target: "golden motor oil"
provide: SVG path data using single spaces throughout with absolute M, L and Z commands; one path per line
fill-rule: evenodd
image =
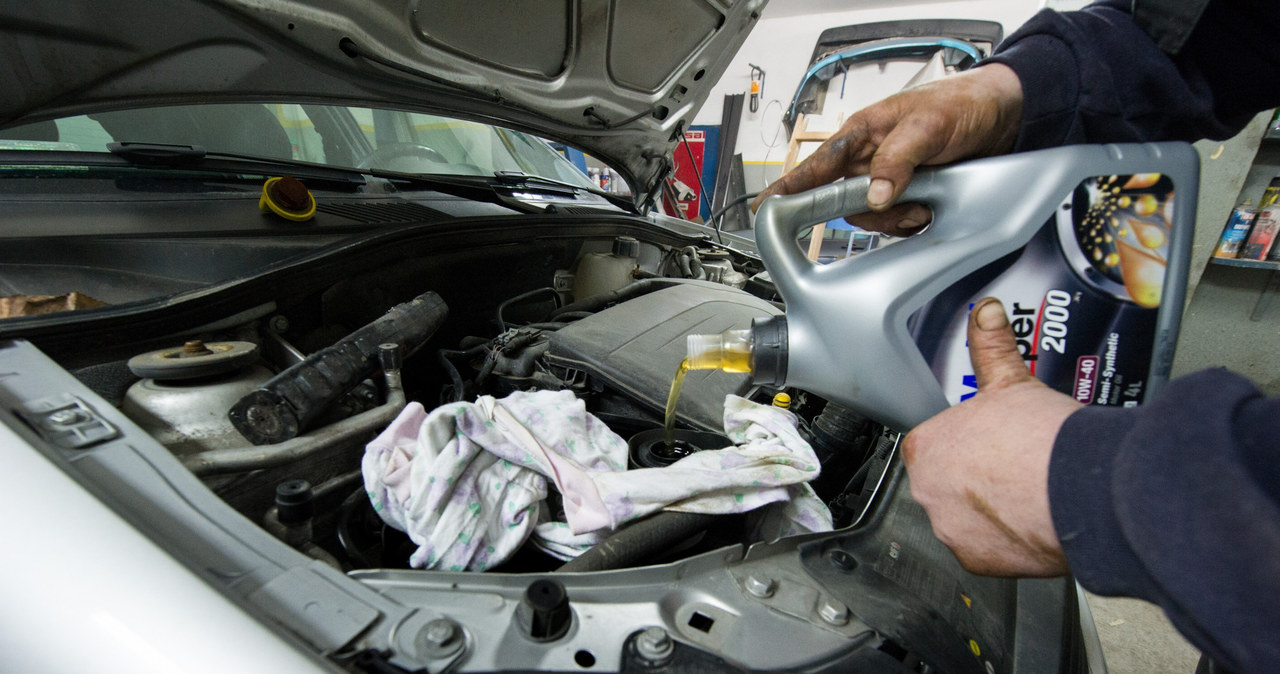
M 1196 207 L 1199 160 L 1193 148 L 1183 142 L 1069 147 L 985 159 L 918 173 L 902 198 L 930 206 L 934 220 L 922 234 L 850 259 L 820 265 L 806 259 L 795 238 L 813 224 L 864 210 L 868 178 L 846 180 L 805 193 L 766 200 L 757 214 L 756 235 L 762 259 L 787 307 L 784 316 L 757 320 L 754 375 L 757 382 L 809 390 L 903 431 L 977 392 L 966 341 L 968 314 L 976 300 L 992 295 L 1004 303 L 1023 359 L 1036 378 L 1085 404 L 1134 407 L 1153 396 L 1167 379 L 1183 306 Z

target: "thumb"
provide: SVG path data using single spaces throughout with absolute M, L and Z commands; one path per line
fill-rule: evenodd
M 1016 341 L 1007 316 L 1000 301 L 994 298 L 985 298 L 977 303 L 971 312 L 968 327 L 968 341 L 971 361 L 974 369 L 979 390 L 1003 388 L 1014 384 L 1033 379 L 1018 350 Z

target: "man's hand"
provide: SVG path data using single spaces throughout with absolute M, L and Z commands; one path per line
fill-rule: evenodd
M 884 213 L 908 186 L 917 165 L 950 163 L 965 158 L 1001 154 L 1013 149 L 1021 119 L 1022 91 L 1020 82 L 1013 70 L 998 62 L 908 89 L 858 111 L 812 155 L 759 194 L 751 205 L 754 211 L 767 196 L 801 192 L 844 178 L 870 173 L 872 180 L 867 199 L 868 208 Z M 887 215 L 860 217 L 858 226 L 895 235 L 907 235 L 930 221 L 929 209 L 916 205 L 895 208 Z
M 979 388 L 977 395 L 939 414 L 914 429 L 905 439 L 903 453 L 914 497 L 928 512 L 935 535 L 953 551 L 962 565 L 973 573 L 998 576 L 1055 576 L 1069 572 L 1050 514 L 1047 483 L 1050 454 L 1059 428 L 1068 416 L 1082 406 L 1073 399 L 1049 388 L 1030 374 L 1021 358 L 1004 309 L 998 301 L 990 298 L 980 301 L 971 312 L 968 329 L 969 349 Z

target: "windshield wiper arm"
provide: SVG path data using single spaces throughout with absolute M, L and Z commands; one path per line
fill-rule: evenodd
M 524 171 L 500 171 L 494 171 L 494 177 L 501 183 L 514 185 L 535 184 L 568 188 L 576 190 L 596 191 L 587 187 L 523 172 Z
M 581 190 L 601 197 L 611 204 L 624 210 L 634 211 L 634 205 L 628 200 L 620 196 L 595 187 L 587 187 L 520 171 L 495 171 L 494 176 L 501 183 L 512 186 L 526 187 L 532 184 L 570 189 L 574 191 Z

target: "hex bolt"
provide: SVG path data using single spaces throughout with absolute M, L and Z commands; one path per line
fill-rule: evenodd
M 844 550 L 836 549 L 829 552 L 827 556 L 829 561 L 838 569 L 845 572 L 853 571 L 857 566 L 857 560 L 850 554 Z
M 275 315 L 270 318 L 268 324 L 269 329 L 278 334 L 282 334 L 288 331 L 290 324 L 289 319 L 283 315 Z
M 752 575 L 747 578 L 745 582 L 745 587 L 748 593 L 755 597 L 763 599 L 771 597 L 777 589 L 777 582 L 771 578 Z
M 848 624 L 850 617 L 850 613 L 848 608 L 843 604 L 832 599 L 824 599 L 821 604 L 818 611 L 821 618 L 826 622 L 834 626 L 842 626 Z
M 635 644 L 638 655 L 648 661 L 657 663 L 664 661 L 671 656 L 674 650 L 674 643 L 667 631 L 661 627 L 651 626 L 642 631 L 636 640 Z
M 424 655 L 435 658 L 446 657 L 455 653 L 463 647 L 464 643 L 460 626 L 449 618 L 437 618 L 427 623 L 418 634 L 417 645 Z

